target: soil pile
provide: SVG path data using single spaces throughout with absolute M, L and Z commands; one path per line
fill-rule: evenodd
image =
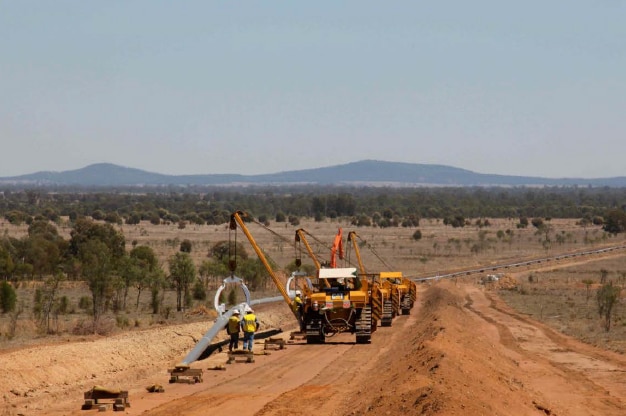
M 461 290 L 446 282 L 430 288 L 423 294 L 422 306 L 416 323 L 406 335 L 405 342 L 395 343 L 384 359 L 374 368 L 364 386 L 365 403 L 350 410 L 346 407 L 345 414 L 387 415 L 392 414 L 449 415 L 510 414 L 550 414 L 541 409 L 548 409 L 547 405 L 541 403 L 525 390 L 523 383 L 515 376 L 520 370 L 515 362 L 501 353 L 483 333 L 472 329 L 478 329 L 475 318 L 464 306 L 468 303 Z
M 4 415 L 31 414 L 48 414 L 48 405 L 82 397 L 82 393 L 98 385 L 114 389 L 128 389 L 128 387 L 167 380 L 167 369 L 181 361 L 213 324 L 212 317 L 206 321 L 179 325 L 158 327 L 124 333 L 115 336 L 103 337 L 94 336 L 86 337 L 79 341 L 68 338 L 66 343 L 56 343 L 0 352 L 0 392 L 4 392 L 0 400 L 0 408 L 4 410 Z M 278 327 L 289 318 L 293 319 L 289 309 L 283 305 L 257 306 L 262 328 L 266 329 Z M 197 309 L 193 312 L 215 316 L 215 312 Z M 226 332 L 222 330 L 214 342 L 226 339 Z

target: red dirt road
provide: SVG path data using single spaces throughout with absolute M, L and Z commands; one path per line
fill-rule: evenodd
M 206 360 L 196 363 L 196 367 L 205 369 L 203 384 L 169 384 L 161 372 L 165 393 L 146 393 L 144 386 L 155 382 L 154 376 L 137 378 L 131 389 L 131 406 L 125 414 L 166 415 L 289 415 L 296 414 L 337 415 L 436 415 L 626 415 L 626 357 L 589 346 L 567 337 L 510 310 L 493 294 L 476 285 L 442 282 L 421 291 L 419 303 L 409 316 L 398 316 L 391 327 L 377 329 L 370 345 L 357 345 L 349 334 L 331 338 L 326 345 L 288 344 L 287 349 L 272 351 L 270 355 L 255 355 L 255 363 L 237 363 L 226 366 L 226 371 L 211 371 L 206 369 L 226 362 L 226 353 L 217 353 Z M 60 398 L 40 413 L 14 408 L 10 414 L 90 414 L 97 411 L 80 411 L 80 401 L 75 397 Z M 260 340 L 255 349 L 261 353 L 263 346 Z

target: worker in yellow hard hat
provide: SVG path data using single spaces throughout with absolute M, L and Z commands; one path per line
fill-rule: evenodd
M 254 340 L 254 336 L 255 332 L 260 328 L 260 324 L 256 316 L 253 311 L 250 307 L 246 306 L 245 310 L 245 314 L 241 321 L 241 327 L 243 331 L 243 349 L 251 352 L 253 347 Z
M 229 347 L 229 351 L 233 351 L 233 349 L 238 349 L 239 336 L 240 332 L 240 313 L 238 309 L 235 309 L 231 317 L 229 318 L 226 329 L 230 337 Z
M 302 326 L 302 321 L 303 310 L 304 306 L 302 298 L 302 293 L 300 290 L 296 290 L 294 299 L 293 304 L 293 308 L 297 315 L 297 317 Z

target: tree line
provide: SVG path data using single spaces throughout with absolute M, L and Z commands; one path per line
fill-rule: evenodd
M 226 224 L 234 210 L 244 210 L 260 223 L 286 222 L 297 226 L 300 218 L 350 218 L 355 226 L 398 227 L 418 227 L 421 218 L 437 219 L 452 227 L 470 225 L 489 226 L 488 218 L 519 218 L 518 227 L 532 225 L 539 230 L 548 218 L 579 218 L 581 226 L 590 223 L 602 225 L 609 234 L 626 231 L 626 188 L 545 188 L 537 189 L 515 188 L 422 188 L 418 189 L 329 187 L 265 188 L 206 189 L 198 193 L 178 191 L 164 192 L 78 192 L 58 193 L 40 189 L 3 191 L 0 195 L 0 215 L 11 224 L 28 224 L 28 234 L 22 238 L 9 237 L 7 233 L 0 237 L 0 300 L 1 312 L 11 312 L 18 307 L 10 282 L 38 279 L 44 283 L 35 295 L 35 311 L 42 327 L 48 331 L 51 317 L 67 308 L 67 299 L 58 296 L 59 283 L 66 279 L 85 281 L 92 296 L 81 300 L 80 307 L 91 312 L 96 332 L 99 318 L 107 310 L 121 311 L 133 306 L 128 298 L 131 287 L 137 295 L 133 307 L 138 308 L 142 293 L 150 293 L 150 307 L 155 315 L 163 305 L 164 290 L 176 291 L 176 309 L 181 311 L 195 300 L 204 300 L 208 289 L 229 273 L 232 262 L 238 262 L 237 272 L 254 288 L 265 285 L 265 271 L 258 259 L 249 258 L 243 247 L 236 247 L 234 258 L 230 241 L 217 242 L 210 250 L 208 258 L 196 266 L 190 256 L 191 242 L 181 242 L 179 251 L 168 259 L 166 272 L 151 247 L 133 244 L 130 248 L 115 224 L 136 224 L 144 220 L 155 224 L 178 223 L 181 228 L 188 224 Z M 59 235 L 56 225 L 62 223 L 62 218 L 68 218 L 71 229 L 69 240 Z M 418 228 L 412 238 L 422 238 Z
M 396 188 L 304 186 L 300 187 L 194 188 L 195 192 L 177 189 L 167 192 L 159 192 L 133 189 L 110 191 L 53 192 L 46 189 L 12 190 L 7 189 L 0 193 L 0 215 L 13 224 L 28 223 L 36 219 L 56 221 L 63 215 L 73 221 L 84 216 L 112 223 L 136 224 L 144 220 L 154 224 L 171 223 L 220 224 L 227 223 L 231 212 L 242 209 L 262 221 L 296 221 L 303 216 L 320 220 L 326 218 L 353 217 L 355 225 L 398 226 L 415 226 L 421 218 L 441 219 L 454 223 L 456 218 L 577 218 L 592 221 L 605 217 L 610 211 L 623 212 L 626 207 L 626 188 L 589 188 L 556 187 L 534 188 Z
M 192 247 L 191 242 L 185 240 L 180 243 L 180 249 L 167 260 L 167 268 L 163 268 L 154 250 L 150 247 L 133 242 L 131 249 L 127 249 L 124 234 L 111 224 L 87 218 L 80 218 L 72 223 L 69 240 L 60 236 L 56 226 L 48 220 L 34 219 L 28 227 L 28 234 L 20 239 L 6 235 L 0 237 L 0 309 L 2 313 L 15 312 L 19 307 L 14 288 L 22 280 L 37 280 L 43 282 L 36 291 L 33 310 L 40 326 L 44 332 L 49 332 L 51 318 L 67 312 L 68 298 L 58 296 L 60 284 L 63 280 L 85 281 L 91 296 L 80 300 L 78 307 L 86 310 L 93 318 L 93 331 L 98 332 L 99 319 L 107 311 L 125 311 L 132 307 L 139 310 L 141 293 L 150 293 L 150 307 L 153 314 L 159 313 L 163 303 L 165 289 L 176 292 L 176 310 L 181 311 L 192 305 L 194 300 L 205 301 L 210 284 L 230 274 L 229 265 L 238 263 L 237 273 L 246 280 L 253 290 L 264 284 L 264 266 L 256 259 L 250 259 L 240 242 L 235 250 L 229 241 L 218 242 L 209 251 L 207 258 L 199 265 L 194 264 L 190 254 Z M 129 289 L 134 289 L 137 297 L 133 301 L 128 299 Z

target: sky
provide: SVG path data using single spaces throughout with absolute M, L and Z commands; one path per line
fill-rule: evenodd
M 398 162 L 447 165 L 482 173 L 525 176 L 601 178 L 626 175 L 626 0 L 484 1 L 298 1 L 0 0 L 0 178 L 44 171 L 72 170 L 103 162 L 165 174 L 261 174 L 338 165 L 368 159 Z

